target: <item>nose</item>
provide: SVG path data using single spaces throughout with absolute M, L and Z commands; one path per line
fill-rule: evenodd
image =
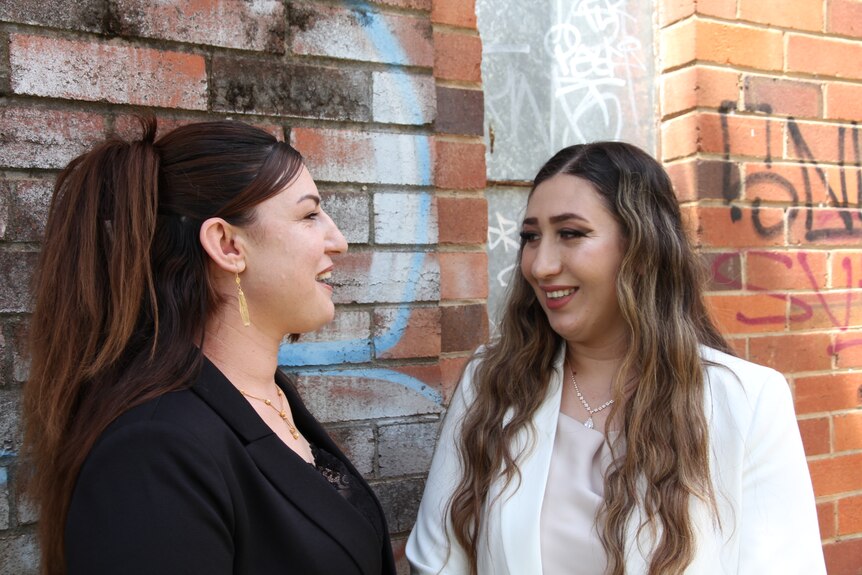
M 561 263 L 558 251 L 553 242 L 540 240 L 539 245 L 535 247 L 535 255 L 532 263 L 531 270 L 533 277 L 540 279 L 549 279 L 561 273 Z
M 330 225 L 326 237 L 326 253 L 342 253 L 346 252 L 348 248 L 348 244 L 340 230 L 333 220 L 327 216 Z

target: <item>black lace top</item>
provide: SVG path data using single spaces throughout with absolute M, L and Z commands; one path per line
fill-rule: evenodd
M 314 458 L 315 467 L 318 471 L 336 491 L 357 509 L 373 527 L 381 541 L 385 538 L 383 523 L 375 500 L 358 478 L 352 474 L 341 460 L 322 448 L 310 443 L 311 452 Z

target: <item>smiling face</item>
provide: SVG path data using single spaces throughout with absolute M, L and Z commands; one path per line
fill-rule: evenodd
M 566 174 L 558 174 L 539 184 L 530 196 L 522 229 L 521 272 L 532 287 L 554 331 L 569 342 L 594 347 L 620 344 L 626 337 L 627 329 L 621 316 L 616 293 L 616 280 L 625 251 L 625 243 L 620 225 L 591 183 L 584 179 Z
M 296 179 L 281 192 L 255 207 L 255 222 L 248 226 L 246 262 L 245 272 L 241 274 L 242 286 L 248 301 L 253 324 L 280 337 L 289 333 L 302 333 L 316 330 L 333 319 L 332 287 L 326 283 L 333 268 L 332 255 L 346 251 L 347 243 L 334 222 L 322 209 L 318 190 L 307 169 L 303 166 Z

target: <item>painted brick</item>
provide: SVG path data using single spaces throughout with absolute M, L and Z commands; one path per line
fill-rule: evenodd
M 697 24 L 694 19 L 687 19 L 661 31 L 659 46 L 659 59 L 661 72 L 693 62 L 696 58 L 696 44 Z
M 79 0 L 72 2 L 65 0 L 17 0 L 0 3 L 0 21 L 39 25 L 48 27 L 95 32 L 103 32 L 105 23 L 108 19 L 108 5 L 102 0 Z
M 716 295 L 712 294 L 706 296 L 706 302 L 711 316 L 721 332 L 729 335 L 767 332 L 783 330 L 786 320 L 786 296 L 779 294 L 736 295 Z
M 787 150 L 787 157 L 795 159 L 813 159 L 819 162 L 836 162 L 844 160 L 852 153 L 852 131 L 843 126 L 805 122 L 794 122 L 788 125 Z M 843 139 L 845 144 L 844 158 L 841 158 L 840 143 Z
M 1 251 L 0 256 L 0 313 L 29 312 L 31 305 L 31 295 L 30 290 L 32 273 L 38 258 L 38 253 L 27 251 Z
M 808 462 L 811 473 L 812 483 L 814 487 L 815 495 L 819 497 L 841 493 L 862 490 L 862 453 L 834 457 L 830 459 L 823 459 Z
M 702 254 L 705 266 L 709 273 L 709 282 L 707 288 L 710 291 L 716 291 L 739 290 L 742 286 L 742 277 L 741 272 L 742 266 L 740 252 L 717 252 L 715 253 L 706 253 Z
M 763 251 L 749 251 L 746 256 L 746 290 L 799 290 L 826 289 L 828 280 L 827 253 L 820 251 L 783 251 L 779 252 Z
M 779 208 L 760 208 L 756 210 L 749 208 L 704 206 L 697 209 L 697 241 L 699 245 L 731 248 L 780 246 L 784 244 L 783 222 L 784 210 Z M 762 231 L 764 230 L 778 230 L 774 233 Z M 738 219 L 734 221 L 734 213 L 738 214 Z
M 380 477 L 389 477 L 416 474 L 427 474 L 438 435 L 439 421 L 432 422 L 410 423 L 380 426 L 378 432 L 378 459 Z
M 849 200 L 854 203 L 859 196 L 855 178 L 846 176 L 857 173 L 852 169 L 843 168 L 845 175 L 843 187 L 841 179 L 841 169 L 829 166 L 814 166 L 802 163 L 771 163 L 767 164 L 758 162 L 744 164 L 746 183 L 743 196 L 752 201 L 774 202 L 792 205 L 806 204 L 821 205 L 838 204 L 843 202 L 842 189 L 850 194 Z
M 831 340 L 830 334 L 825 333 L 816 333 L 812 334 L 783 334 L 778 336 L 752 337 L 749 341 L 749 359 L 754 362 L 769 366 L 784 373 L 829 370 L 832 366 L 832 357 L 829 351 Z
M 9 47 L 7 37 L 4 33 L 0 38 L 0 97 L 8 96 L 12 91 L 10 77 L 10 72 L 8 64 L 9 60 Z
M 433 31 L 434 51 L 433 64 L 435 77 L 442 80 L 446 80 L 481 83 L 481 73 L 482 46 L 480 37 L 476 35 L 443 31 Z
M 736 16 L 736 2 L 725 0 L 695 0 L 696 14 L 701 15 L 712 16 L 727 19 L 734 19 Z
M 856 250 L 843 251 L 834 251 L 831 261 L 832 267 L 831 273 L 832 279 L 832 286 L 849 289 L 856 287 L 862 287 L 859 282 L 862 277 L 862 251 Z
M 817 117 L 821 115 L 822 103 L 821 84 L 817 83 L 782 79 L 772 77 L 756 76 L 745 76 L 743 91 L 746 109 L 756 110 L 765 105 L 769 106 L 774 114 L 787 115 L 798 117 Z
M 837 503 L 838 511 L 838 535 L 847 535 L 862 532 L 862 494 L 850 497 L 839 499 Z
M 6 457 L 17 454 L 20 450 L 21 444 L 20 403 L 20 389 L 12 388 L 0 389 L 0 457 Z
M 436 199 L 430 193 L 413 193 L 379 192 L 373 195 L 374 239 L 376 244 L 415 244 L 419 245 L 436 244 L 438 240 L 438 215 Z
M 469 356 L 463 356 L 461 357 L 450 357 L 440 358 L 439 364 L 441 371 L 441 386 L 443 393 L 444 404 L 448 404 L 470 358 Z
M 0 530 L 8 529 L 11 523 L 10 516 L 11 516 L 10 509 L 11 508 L 8 469 L 5 467 L 0 467 Z
M 789 295 L 790 307 L 789 317 L 791 330 L 796 331 L 818 329 L 844 329 L 862 325 L 862 294 L 856 292 L 835 290 L 830 291 L 807 293 L 798 293 Z
M 257 0 L 253 3 L 239 0 L 212 0 L 205 2 L 194 0 L 181 0 L 167 3 L 144 0 L 117 0 L 110 5 L 113 25 L 119 27 L 125 36 L 156 38 L 201 45 L 209 45 L 257 51 L 284 53 L 285 29 L 285 10 L 282 2 L 275 0 Z
M 212 77 L 213 109 L 217 111 L 259 114 L 284 115 L 313 118 L 341 120 L 368 121 L 371 117 L 371 77 L 370 72 L 344 69 L 286 65 L 280 61 L 215 56 L 212 63 Z
M 827 83 L 825 90 L 826 95 L 825 100 L 825 117 L 828 119 L 833 119 L 857 121 L 862 121 L 862 108 L 859 104 L 862 99 L 862 86 L 855 84 L 833 83 Z
M 434 24 L 441 24 L 465 28 L 476 29 L 477 25 L 476 9 L 475 0 L 435 0 L 432 4 L 431 19 Z
M 835 357 L 835 366 L 840 369 L 862 367 L 862 332 L 856 331 L 843 331 L 838 333 L 833 334 L 834 340 L 832 347 L 832 352 Z
M 794 0 L 791 6 L 784 0 L 739 0 L 739 16 L 740 20 L 746 20 L 771 26 L 813 31 L 820 32 L 823 28 L 823 0 Z
M 18 181 L 0 181 L 0 240 L 31 242 L 40 240 L 44 233 L 48 210 L 53 190 L 53 180 L 20 180 Z
M 442 406 L 442 396 L 440 395 L 441 383 L 441 372 L 440 367 L 437 363 L 411 364 L 393 367 L 393 371 L 403 374 L 423 383 L 424 385 L 423 392 L 433 395 L 433 400 Z
M 373 110 L 373 118 L 374 122 L 413 125 L 429 124 L 434 121 L 436 106 L 435 100 L 436 94 L 434 77 L 426 75 L 416 75 L 398 72 L 374 72 L 372 76 Z
M 830 575 L 858 575 L 859 571 L 859 557 L 862 556 L 862 538 L 839 540 L 834 542 L 828 543 L 823 546 L 827 572 Z
M 431 357 L 436 358 L 441 353 L 441 310 L 437 306 L 428 308 L 377 308 L 374 312 L 374 322 L 376 334 L 381 333 L 398 323 L 401 314 L 407 314 L 406 326 L 403 333 L 394 346 L 384 350 L 378 350 L 377 357 L 381 359 L 397 359 Z
M 198 55 L 131 46 L 17 34 L 10 35 L 10 59 L 12 88 L 15 93 L 39 96 L 159 107 L 204 110 L 207 105 L 207 81 L 204 57 Z
M 438 139 L 435 143 L 435 184 L 441 188 L 468 189 L 477 189 L 484 188 L 486 184 L 485 153 L 484 143 L 471 143 L 443 141 Z
M 858 213 L 858 209 L 825 208 L 821 209 L 813 208 L 793 208 L 788 210 L 789 234 L 788 242 L 792 245 L 805 244 L 844 246 L 855 247 L 859 245 L 859 239 L 862 235 L 862 227 L 856 218 Z
M 439 235 L 439 244 L 458 244 L 481 243 L 485 242 L 487 236 L 488 222 L 488 205 L 485 197 L 437 196 L 437 204 Z
M 317 180 L 336 182 L 354 182 L 402 185 L 431 185 L 433 164 L 431 142 L 428 136 L 328 129 L 296 128 L 291 131 L 291 144 L 301 151 L 312 174 Z
M 690 16 L 695 13 L 695 4 L 694 0 L 660 0 L 658 3 L 659 25 L 663 27 Z
M 817 37 L 794 34 L 788 34 L 787 41 L 787 56 L 786 71 L 808 73 L 819 75 L 851 79 L 862 79 L 862 44 L 831 38 Z
M 713 21 L 697 21 L 696 42 L 696 59 L 723 64 L 728 64 L 767 70 L 782 70 L 784 63 L 783 35 L 781 31 L 735 25 Z
M 487 343 L 488 333 L 488 326 L 487 307 L 483 304 L 475 304 L 459 306 L 446 306 L 442 308 L 442 352 L 474 351 L 480 344 Z
M 487 299 L 488 289 L 487 254 L 483 252 L 444 252 L 439 254 L 440 270 L 440 299 L 445 300 L 468 299 Z
M 806 455 L 809 456 L 826 454 L 830 452 L 830 434 L 829 417 L 824 418 L 804 419 L 798 422 L 803 443 Z
M 822 539 L 828 539 L 834 537 L 836 532 L 837 512 L 837 507 L 836 502 L 832 501 L 820 503 L 816 505 L 820 534 Z
M 698 115 L 698 127 L 700 139 L 700 151 L 708 153 L 728 153 L 732 155 L 751 156 L 761 158 L 769 157 L 781 153 L 782 147 L 782 122 L 770 119 L 732 114 L 724 114 L 703 113 Z M 721 122 L 726 122 L 727 128 L 726 137 Z
M 12 376 L 14 381 L 21 384 L 25 383 L 29 377 L 30 366 L 28 324 L 24 319 L 19 321 L 10 323 L 11 327 Z
M 432 8 L 432 0 L 376 0 L 377 4 L 402 8 L 426 11 L 430 11 Z
M 334 320 L 316 332 L 302 334 L 301 340 L 292 344 L 283 342 L 278 355 L 279 365 L 285 366 L 324 365 L 338 363 L 362 363 L 370 361 L 372 354 L 370 313 L 364 310 L 339 309 L 335 315 Z
M 740 171 L 738 163 L 721 160 L 697 160 L 695 164 L 696 186 L 696 198 L 701 199 L 723 199 L 737 197 L 740 184 Z
M 345 238 L 350 244 L 359 243 L 368 243 L 370 239 L 370 211 L 368 197 L 365 192 L 350 192 L 339 190 L 327 190 L 321 189 L 322 206 L 338 226 Z
M 39 514 L 37 506 L 23 494 L 22 490 L 12 488 L 15 491 L 19 491 L 16 503 L 17 511 L 17 521 L 19 525 L 30 525 L 36 523 L 39 517 Z
M 862 4 L 857 0 L 830 0 L 828 3 L 828 18 L 826 31 L 833 34 L 857 37 L 862 37 Z
M 441 272 L 437 257 L 433 254 L 417 252 L 350 252 L 336 259 L 336 267 L 333 274 L 334 302 L 339 303 L 407 303 L 439 300 L 441 291 Z
M 327 431 L 336 443 L 348 457 L 353 465 L 364 477 L 369 478 L 373 476 L 374 468 L 375 451 L 374 430 L 369 426 L 354 427 L 328 427 Z
M 411 66 L 431 67 L 435 64 L 430 20 L 412 16 L 395 14 L 386 14 L 358 6 L 350 8 L 304 5 L 291 7 L 289 21 L 293 31 L 291 49 L 296 54 Z
M 4 144 L 0 148 L 0 165 L 8 167 L 23 168 L 60 168 L 104 138 L 105 132 L 104 120 L 101 116 L 80 112 L 18 107 L 0 107 L 0 140 Z
M 481 136 L 484 130 L 484 96 L 482 91 L 438 86 L 436 92 L 437 111 L 434 128 L 439 133 L 459 134 Z
M 440 413 L 442 409 L 439 404 L 418 392 L 397 383 L 376 379 L 372 376 L 360 376 L 358 370 L 349 372 L 353 375 L 338 375 L 336 371 L 326 375 L 305 374 L 298 378 L 297 385 L 306 405 L 319 420 L 325 422 L 337 422 L 366 420 Z
M 35 534 L 31 533 L 22 534 L 10 534 L 0 538 L 0 563 L 4 574 L 15 575 L 39 575 L 39 552 Z
M 862 412 L 853 412 L 851 413 L 834 415 L 835 451 L 837 452 L 862 449 Z
M 396 575 L 410 575 L 410 566 L 405 554 L 407 539 L 406 535 L 399 537 L 393 537 L 391 540 L 394 561 L 395 563 Z
M 424 480 L 418 479 L 406 479 L 396 481 L 377 483 L 372 485 L 383 509 L 390 532 L 395 533 L 406 533 L 413 527 L 418 512 L 418 508 L 424 488 Z
M 692 155 L 697 152 L 698 140 L 697 128 L 698 122 L 698 113 L 691 113 L 663 122 L 661 126 L 661 157 L 664 162 Z
M 862 373 L 841 373 L 835 374 L 795 378 L 795 406 L 798 414 L 832 411 L 858 408 L 862 403 Z

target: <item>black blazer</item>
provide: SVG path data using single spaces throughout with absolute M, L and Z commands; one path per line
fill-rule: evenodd
M 205 360 L 198 380 L 191 389 L 169 393 L 126 412 L 103 433 L 83 465 L 73 493 L 66 528 L 66 555 L 69 575 L 204 574 L 390 575 L 396 573 L 382 509 L 376 504 L 385 529 L 382 539 L 370 523 L 314 469 L 280 440 L 214 364 Z M 297 426 L 309 440 L 340 458 L 356 476 L 362 478 L 305 407 L 288 379 L 278 372 L 276 379 L 290 403 Z

